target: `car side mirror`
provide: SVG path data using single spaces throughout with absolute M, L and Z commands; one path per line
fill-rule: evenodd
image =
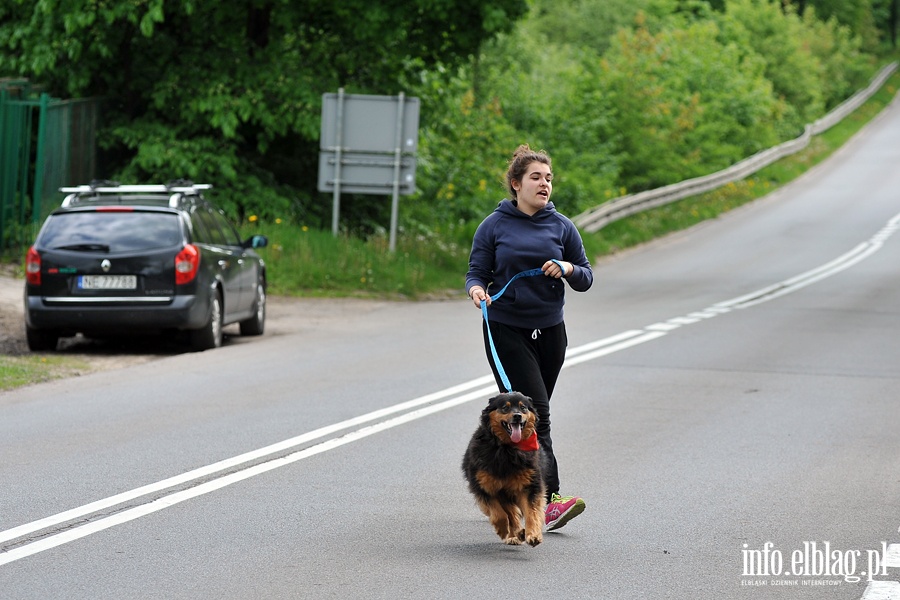
M 260 248 L 268 246 L 268 238 L 263 235 L 254 235 L 247 239 L 243 244 L 244 247 L 254 248 Z

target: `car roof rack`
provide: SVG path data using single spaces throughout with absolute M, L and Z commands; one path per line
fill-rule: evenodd
M 195 196 L 200 194 L 202 190 L 212 189 L 212 184 L 196 184 L 186 179 L 177 179 L 164 184 L 152 184 L 122 185 L 115 181 L 97 180 L 85 185 L 64 187 L 58 188 L 62 192 L 68 194 L 62 202 L 62 206 L 66 207 L 82 201 L 99 200 L 103 194 L 170 194 L 169 205 L 176 208 L 183 196 Z

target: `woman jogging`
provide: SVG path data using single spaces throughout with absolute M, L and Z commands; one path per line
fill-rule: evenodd
M 586 257 L 580 234 L 571 220 L 556 211 L 550 200 L 552 189 L 551 158 L 544 152 L 532 151 L 528 145 L 522 145 L 514 153 L 505 176 L 510 198 L 503 201 L 479 226 L 474 236 L 466 282 L 467 293 L 479 310 L 483 300 L 490 308 L 489 324 L 484 324 L 484 342 L 488 360 L 501 392 L 507 391 L 491 353 L 488 326 L 497 355 L 513 389 L 532 398 L 539 420 L 537 430 L 539 442 L 547 457 L 545 480 L 547 491 L 546 526 L 548 530 L 558 529 L 585 510 L 585 502 L 577 496 L 561 496 L 557 462 L 553 452 L 550 423 L 550 399 L 564 361 L 567 339 L 563 313 L 565 280 L 573 290 L 583 292 L 591 287 L 593 280 L 591 265 Z M 491 306 L 491 293 L 496 294 L 518 273 L 540 267 L 544 275 L 516 279 L 495 305 Z

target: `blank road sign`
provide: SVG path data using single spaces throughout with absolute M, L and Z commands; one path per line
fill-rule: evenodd
M 414 193 L 419 112 L 419 98 L 342 94 L 323 94 L 318 189 L 323 192 L 335 191 L 336 185 L 341 193 L 379 194 L 388 195 L 394 193 L 395 165 L 399 149 L 400 167 L 396 180 L 398 193 L 406 195 Z M 398 123 L 400 105 L 402 99 L 402 117 Z M 339 182 L 337 164 L 340 158 Z
M 397 134 L 398 96 L 359 95 L 343 94 L 343 118 L 341 147 L 347 152 L 379 152 L 394 153 Z M 338 146 L 337 133 L 338 94 L 323 94 L 322 123 L 320 149 L 324 151 L 332 151 Z M 401 140 L 401 152 L 416 154 L 417 148 L 419 113 L 419 98 L 404 98 Z

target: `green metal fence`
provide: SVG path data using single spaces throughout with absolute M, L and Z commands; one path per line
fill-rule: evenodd
M 96 132 L 100 105 L 96 99 L 60 100 L 38 91 L 27 80 L 0 79 L 0 253 L 23 249 L 32 239 L 43 220 L 59 199 L 58 187 L 85 183 L 96 177 Z

